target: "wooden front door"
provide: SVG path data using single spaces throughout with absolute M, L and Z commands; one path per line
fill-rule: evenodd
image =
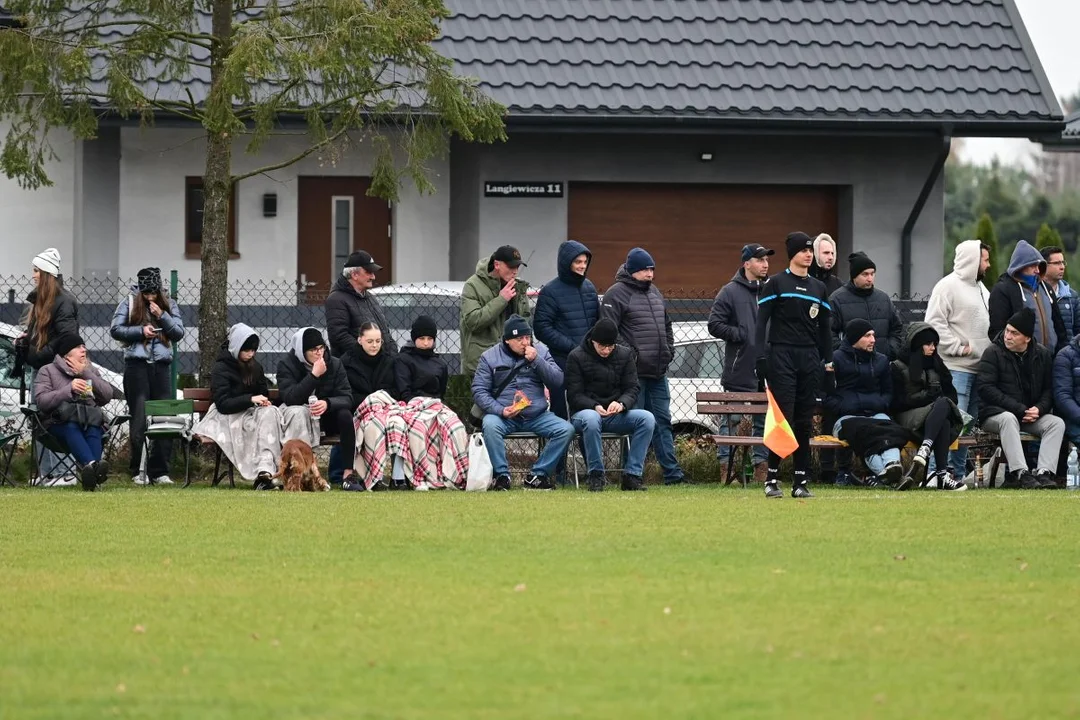
M 379 284 L 392 283 L 391 210 L 388 201 L 367 196 L 370 177 L 303 177 L 299 177 L 298 219 L 298 286 L 307 302 L 317 304 L 322 302 L 339 276 L 349 253 L 358 250 L 366 250 L 383 269 L 379 274 Z

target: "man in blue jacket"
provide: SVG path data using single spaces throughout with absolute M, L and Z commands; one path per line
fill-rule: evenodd
M 482 431 L 494 474 L 493 490 L 510 490 L 510 479 L 504 439 L 509 433 L 530 432 L 548 440 L 532 469 L 530 477 L 524 484 L 526 489 L 551 490 L 555 488 L 550 478 L 576 432 L 571 424 L 549 412 L 544 389 L 563 386 L 563 373 L 544 345 L 532 342 L 533 331 L 525 319 L 515 314 L 504 323 L 502 342 L 481 354 L 472 385 L 473 400 L 484 412 Z M 518 392 L 529 401 L 524 408 L 516 404 Z

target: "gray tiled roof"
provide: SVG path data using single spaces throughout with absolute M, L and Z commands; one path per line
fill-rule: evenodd
M 445 24 L 440 50 L 457 61 L 460 73 L 478 78 L 489 95 L 509 106 L 512 115 L 567 116 L 691 117 L 709 120 L 774 119 L 813 120 L 916 120 L 979 124 L 1060 121 L 1060 110 L 1012 0 L 446 0 L 453 15 Z
M 1074 112 L 1065 118 L 1066 127 L 1062 137 L 1072 142 L 1076 142 L 1080 141 L 1080 110 Z

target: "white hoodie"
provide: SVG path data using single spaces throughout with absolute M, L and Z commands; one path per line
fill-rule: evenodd
M 966 240 L 956 246 L 953 272 L 941 279 L 934 287 L 928 303 L 925 319 L 938 333 L 940 339 L 938 351 L 947 367 L 952 371 L 971 373 L 977 372 L 981 356 L 992 342 L 988 339 L 989 325 L 989 291 L 977 278 L 981 255 L 981 243 L 977 240 Z M 970 347 L 970 354 L 962 354 L 964 346 Z

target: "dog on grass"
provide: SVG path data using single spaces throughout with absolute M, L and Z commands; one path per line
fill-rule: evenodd
M 294 439 L 286 442 L 282 449 L 279 470 L 274 477 L 282 479 L 285 492 L 300 492 L 329 491 L 329 485 L 321 476 L 311 446 L 302 440 Z

